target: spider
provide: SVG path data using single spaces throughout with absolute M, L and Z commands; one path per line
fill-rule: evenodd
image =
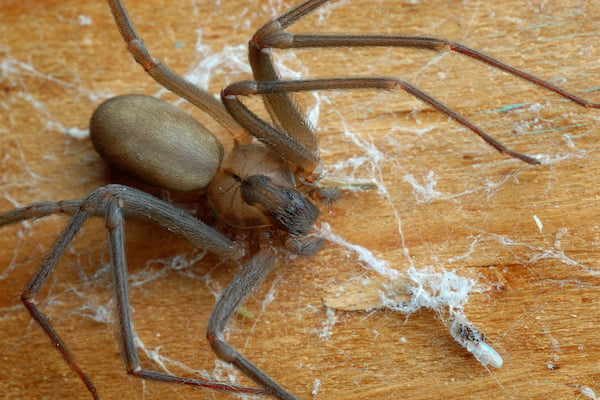
M 318 186 L 322 171 L 316 134 L 290 96 L 292 92 L 318 90 L 375 88 L 380 89 L 400 89 L 419 99 L 473 131 L 500 152 L 532 164 L 539 163 L 535 158 L 510 150 L 463 117 L 422 91 L 406 82 L 391 78 L 351 78 L 292 81 L 280 81 L 270 58 L 271 48 L 390 46 L 455 51 L 513 74 L 558 94 L 580 105 L 592 108 L 600 107 L 538 78 L 515 69 L 491 57 L 460 44 L 432 37 L 321 35 L 291 35 L 285 29 L 323 4 L 328 0 L 309 0 L 288 11 L 259 29 L 250 42 L 249 57 L 256 81 L 237 82 L 223 90 L 221 102 L 171 71 L 151 57 L 135 30 L 120 0 L 109 2 L 118 26 L 130 52 L 149 74 L 165 87 L 199 107 L 229 130 L 236 140 L 236 147 L 224 160 L 222 147 L 209 132 L 167 104 L 147 96 L 121 96 L 104 103 L 95 111 L 91 121 L 91 134 L 95 147 L 114 168 L 124 171 L 147 184 L 177 191 L 204 189 L 212 212 L 224 223 L 238 229 L 272 229 L 275 239 L 255 245 L 246 262 L 218 300 L 208 323 L 208 340 L 218 356 L 236 367 L 259 385 L 259 389 L 174 376 L 141 368 L 134 341 L 135 336 L 131 320 L 126 276 L 127 270 L 123 244 L 123 218 L 128 217 L 149 220 L 226 259 L 242 259 L 249 248 L 242 243 L 236 243 L 187 212 L 144 192 L 123 185 L 110 185 L 96 190 L 84 199 L 35 204 L 0 215 L 0 226 L 53 213 L 65 213 L 71 215 L 67 225 L 23 292 L 22 299 L 26 307 L 94 397 L 98 397 L 96 389 L 35 302 L 36 295 L 83 223 L 90 216 L 103 215 L 107 225 L 121 346 L 127 372 L 142 378 L 243 393 L 270 395 L 282 399 L 296 398 L 224 341 L 223 332 L 236 307 L 246 299 L 277 263 L 279 253 L 286 250 L 309 256 L 317 252 L 322 241 L 305 238 L 320 213 L 310 196 L 332 199 L 337 195 Z M 239 96 L 263 95 L 274 124 L 270 124 L 258 118 L 240 102 Z M 183 131 L 176 136 L 180 144 L 172 147 L 174 135 L 170 122 Z M 135 141 L 127 143 L 122 132 L 129 132 Z M 192 172 L 189 164 L 200 164 Z M 158 146 L 141 147 L 140 142 Z

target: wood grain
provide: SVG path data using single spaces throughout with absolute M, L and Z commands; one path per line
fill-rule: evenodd
M 397 49 L 329 49 L 281 53 L 282 61 L 303 76 L 400 76 L 422 87 L 518 151 L 542 156 L 545 165 L 534 167 L 503 157 L 466 130 L 401 92 L 322 93 L 318 105 L 323 160 L 333 176 L 377 181 L 382 190 L 352 193 L 322 212 L 321 223 L 348 242 L 370 250 L 374 256 L 402 273 L 409 267 L 449 270 L 478 281 L 482 291 L 472 294 L 464 310 L 506 360 L 502 369 L 487 371 L 454 342 L 434 314 L 425 310 L 408 318 L 392 311 L 328 313 L 321 298 L 355 280 L 383 280 L 346 247 L 331 242 L 313 259 L 287 259 L 245 307 L 251 316 L 238 316 L 229 334 L 232 344 L 302 399 L 483 399 L 592 398 L 588 389 L 600 395 L 600 350 L 597 326 L 600 320 L 599 262 L 600 224 L 597 213 L 600 181 L 598 142 L 600 112 L 581 108 L 531 85 L 457 55 Z M 125 51 L 104 2 L 5 0 L 0 6 L 1 79 L 0 156 L 2 163 L 0 211 L 36 201 L 82 197 L 111 178 L 86 137 L 79 139 L 71 134 L 86 129 L 93 108 L 108 96 L 125 93 L 145 93 L 176 101 L 142 72 Z M 600 69 L 598 44 L 600 3 L 593 1 L 443 1 L 417 2 L 355 0 L 336 3 L 293 28 L 299 32 L 388 33 L 434 35 L 465 43 L 599 102 Z M 208 255 L 195 262 L 196 252 L 187 244 L 154 227 L 133 223 L 126 227 L 136 330 L 146 348 L 186 366 L 164 364 L 170 371 L 192 376 L 200 370 L 248 382 L 235 371 L 217 364 L 204 338 L 205 324 L 215 297 L 235 272 L 238 265 Z M 106 251 L 102 222 L 89 222 L 38 299 L 104 399 L 145 398 L 218 399 L 229 396 L 205 390 L 146 382 L 125 375 L 113 323 L 101 322 L 112 318 L 111 288 Z M 0 237 L 0 317 L 1 345 L 0 398 L 90 398 L 88 393 L 19 303 L 19 294 L 65 222 L 55 217 L 2 229 Z M 244 60 L 245 43 L 260 24 L 290 6 L 292 2 L 231 1 L 165 2 L 132 0 L 126 4 L 152 53 L 183 74 L 216 62 L 207 86 L 215 94 L 229 82 L 250 77 Z M 225 143 L 231 143 L 224 131 L 186 103 L 177 103 L 212 128 Z M 241 59 L 239 63 L 220 64 L 226 48 Z M 315 104 L 310 94 L 300 101 Z M 162 367 L 144 358 L 146 366 Z

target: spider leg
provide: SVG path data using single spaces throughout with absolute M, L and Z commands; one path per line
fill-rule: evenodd
M 589 108 L 600 108 L 600 103 L 596 103 L 576 95 L 536 76 L 511 66 L 483 52 L 471 48 L 460 43 L 440 38 L 421 36 L 382 35 L 297 35 L 284 32 L 280 32 L 263 38 L 262 46 L 267 46 L 280 49 L 301 48 L 346 47 L 392 47 L 415 48 L 436 51 L 450 50 L 508 73 L 551 91 L 581 106 Z
M 223 383 L 186 378 L 155 371 L 142 369 L 135 344 L 136 337 L 130 314 L 130 306 L 127 282 L 127 269 L 124 246 L 124 215 L 151 221 L 183 237 L 196 245 L 224 257 L 239 258 L 244 252 L 233 242 L 184 211 L 148 194 L 135 189 L 120 185 L 108 185 L 94 191 L 85 200 L 74 200 L 56 203 L 40 203 L 0 215 L 0 226 L 31 218 L 57 213 L 72 214 L 66 226 L 46 256 L 21 295 L 22 301 L 34 319 L 48 336 L 67 363 L 78 375 L 95 399 L 99 398 L 97 391 L 91 380 L 78 365 L 65 343 L 55 330 L 46 316 L 36 305 L 35 298 L 44 283 L 56 266 L 58 261 L 84 223 L 89 217 L 104 213 L 108 236 L 119 331 L 120 344 L 125 365 L 128 373 L 142 378 L 165 382 L 190 385 L 238 393 L 257 394 L 266 394 L 265 390 Z
M 270 81 L 266 82 L 246 81 L 234 83 L 222 91 L 222 99 L 229 112 L 252 134 L 267 145 L 284 154 L 286 159 L 293 160 L 303 156 L 294 152 L 295 148 L 287 146 L 286 141 L 292 140 L 277 128 L 260 119 L 239 100 L 237 96 L 246 95 L 255 95 L 268 93 L 308 91 L 315 90 L 334 90 L 363 89 L 367 88 L 376 89 L 401 89 L 455 120 L 478 135 L 491 146 L 503 153 L 531 164 L 540 164 L 537 159 L 511 150 L 470 121 L 420 89 L 402 80 L 393 78 L 334 78 L 330 79 L 324 79 L 289 81 Z
M 225 110 L 220 102 L 207 92 L 173 71 L 167 66 L 151 56 L 141 37 L 137 33 L 122 1 L 118 0 L 107 0 L 117 26 L 126 44 L 128 50 L 134 58 L 155 81 L 167 89 L 187 100 L 208 114 L 224 127 L 237 139 L 241 141 L 247 136 L 239 125 Z
M 61 214 L 72 215 L 79 209 L 82 204 L 81 198 L 76 200 L 72 200 L 53 202 L 41 202 L 35 203 L 0 214 L 0 227 L 16 223 L 24 220 L 41 218 L 53 214 Z M 94 215 L 98 215 L 97 208 L 92 210 L 87 210 L 91 213 L 94 213 Z
M 122 354 L 128 373 L 141 378 L 170 383 L 183 384 L 239 393 L 260 394 L 266 394 L 263 390 L 224 383 L 185 378 L 151 370 L 142 369 L 140 363 L 135 342 L 136 337 L 130 313 L 130 305 L 127 282 L 127 268 L 124 245 L 124 227 L 121 209 L 126 207 L 124 198 L 117 194 L 111 196 L 107 201 L 105 218 L 109 239 L 110 257 L 112 265 L 113 278 L 118 319 Z M 148 201 L 156 202 L 161 201 L 142 192 L 134 191 L 135 198 L 130 197 L 130 206 L 139 201 L 140 210 L 148 206 L 149 215 L 155 213 L 149 209 L 154 207 Z M 179 208 L 171 207 L 171 210 L 164 214 L 165 219 L 173 219 L 174 225 L 179 225 L 176 214 L 180 214 Z M 184 227 L 179 226 L 179 233 L 186 238 L 197 237 L 197 232 L 193 232 Z M 116 187 L 119 191 L 132 189 L 124 187 Z M 212 241 L 209 237 L 200 239 Z M 192 216 L 191 220 L 197 221 Z M 176 226 L 171 226 L 170 230 Z
M 223 360 L 232 364 L 263 388 L 268 391 L 270 395 L 276 398 L 286 400 L 296 400 L 298 399 L 287 391 L 243 356 L 238 350 L 226 342 L 223 332 L 228 322 L 238 306 L 262 283 L 275 264 L 277 260 L 274 250 L 267 248 L 260 251 L 249 260 L 240 270 L 221 294 L 210 316 L 207 331 L 207 337 L 215 353 Z
M 255 34 L 249 44 L 249 57 L 256 81 L 279 81 L 280 77 L 275 68 L 271 55 L 273 49 L 344 47 L 409 47 L 437 51 L 448 49 L 523 79 L 557 94 L 579 105 L 590 108 L 600 108 L 600 103 L 595 103 L 574 94 L 538 77 L 513 67 L 491 56 L 456 42 L 433 37 L 390 35 L 307 35 L 287 33 L 285 29 L 314 10 L 328 2 L 328 0 L 308 0 L 262 26 Z M 305 118 L 304 114 L 285 90 L 278 89 L 262 92 L 267 107 L 276 126 L 277 133 L 269 129 L 267 135 L 276 139 L 270 144 L 277 152 L 303 159 L 299 162 L 293 161 L 309 174 L 320 175 L 320 164 L 318 156 L 318 141 L 312 128 Z M 510 150 L 465 118 L 423 91 L 405 82 L 399 81 L 401 88 L 471 130 L 493 147 L 505 154 L 532 164 L 539 164 L 534 158 Z M 299 149 L 290 150 L 291 146 L 279 139 L 282 134 L 292 136 L 293 145 Z M 237 120 L 251 132 L 249 125 Z
M 21 295 L 21 300 L 30 313 L 33 318 L 48 336 L 69 366 L 71 367 L 84 383 L 89 391 L 95 399 L 99 398 L 96 389 L 91 380 L 81 369 L 76 362 L 65 343 L 51 325 L 45 314 L 40 311 L 35 302 L 35 298 L 40 289 L 47 278 L 54 269 L 60 257 L 72 240 L 90 214 L 87 210 L 94 207 L 92 199 L 88 199 L 91 200 L 81 204 L 80 210 L 73 215 L 68 222 L 65 228 L 43 260 L 41 264 L 24 290 Z M 17 221 L 13 219 L 3 218 L 4 214 L 0 217 L 0 221 L 4 220 L 15 222 Z
M 284 92 L 264 94 L 263 99 L 272 119 L 280 127 L 285 127 L 285 133 L 293 138 L 297 147 L 305 153 L 302 163 L 296 165 L 310 172 L 320 167 L 318 138 L 313 127 L 307 121 L 304 113 L 291 96 Z M 263 25 L 253 36 L 248 45 L 249 61 L 256 81 L 274 81 L 281 79 L 275 67 L 271 54 L 271 47 L 267 42 L 270 35 L 277 34 L 325 3 L 328 0 L 319 0 L 317 1 L 306 1 L 291 9 Z

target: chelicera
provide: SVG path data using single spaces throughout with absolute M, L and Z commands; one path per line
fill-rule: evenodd
M 249 58 L 255 80 L 235 83 L 224 89 L 219 100 L 152 58 L 133 26 L 121 1 L 108 0 L 118 27 L 131 54 L 157 82 L 203 110 L 231 132 L 235 140 L 235 148 L 225 157 L 222 146 L 211 133 L 185 113 L 167 103 L 148 96 L 128 95 L 113 98 L 100 105 L 92 116 L 90 130 L 94 146 L 111 166 L 149 185 L 175 191 L 203 190 L 212 213 L 225 224 L 238 229 L 270 229 L 278 239 L 264 242 L 248 251 L 249 246 L 234 241 L 186 211 L 147 193 L 124 185 L 108 185 L 94 191 L 84 199 L 33 204 L 0 215 L 0 226 L 61 212 L 71 216 L 65 228 L 22 293 L 23 303 L 94 397 L 99 398 L 95 385 L 81 369 L 65 343 L 35 303 L 36 295 L 86 219 L 98 215 L 104 217 L 107 229 L 122 353 L 127 372 L 140 378 L 249 394 L 266 395 L 281 399 L 297 399 L 225 341 L 223 332 L 236 309 L 261 283 L 277 262 L 279 252 L 288 251 L 310 256 L 319 250 L 321 239 L 306 239 L 320 212 L 312 197 L 333 200 L 337 191 L 319 187 L 322 172 L 317 135 L 291 96 L 293 92 L 318 90 L 401 89 L 473 131 L 494 148 L 503 153 L 531 164 L 539 164 L 535 158 L 510 150 L 469 121 L 415 86 L 396 78 L 340 78 L 288 81 L 280 80 L 270 55 L 272 49 L 379 46 L 454 51 L 522 78 L 585 107 L 600 108 L 599 104 L 590 102 L 538 78 L 461 44 L 431 37 L 291 34 L 285 29 L 329 0 L 307 0 L 261 27 L 249 42 Z M 217 301 L 208 323 L 207 338 L 218 357 L 232 364 L 260 386 L 253 388 L 176 376 L 162 372 L 142 369 L 138 356 L 130 313 L 123 227 L 125 217 L 150 221 L 225 259 L 247 259 Z M 240 101 L 240 96 L 262 95 L 273 122 L 269 123 L 259 118 Z

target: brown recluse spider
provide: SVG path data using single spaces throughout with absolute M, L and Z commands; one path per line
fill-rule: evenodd
M 596 109 L 600 106 L 464 45 L 438 38 L 388 35 L 320 35 L 287 33 L 287 28 L 329 0 L 308 0 L 262 26 L 249 42 L 249 59 L 255 80 L 234 83 L 223 90 L 220 101 L 152 58 L 133 26 L 121 1 L 109 0 L 109 5 L 128 49 L 138 63 L 160 84 L 198 107 L 224 126 L 235 137 L 235 147 L 223 161 L 223 146 L 203 127 L 186 114 L 161 100 L 139 95 L 118 96 L 103 103 L 93 114 L 90 125 L 91 136 L 95 147 L 111 166 L 149 185 L 176 191 L 204 190 L 209 205 L 215 217 L 225 224 L 238 229 L 270 230 L 269 239 L 253 246 L 233 241 L 184 210 L 142 191 L 123 185 L 109 185 L 95 190 L 84 199 L 37 203 L 1 214 L 0 226 L 57 213 L 70 214 L 69 221 L 22 293 L 21 300 L 95 399 L 99 396 L 93 383 L 81 369 L 64 342 L 35 303 L 36 295 L 87 218 L 102 215 L 107 228 L 121 351 L 127 372 L 140 378 L 285 399 L 297 399 L 225 341 L 223 332 L 236 309 L 262 282 L 278 261 L 277 246 L 307 257 L 319 251 L 322 240 L 306 237 L 320 213 L 310 196 L 333 200 L 336 191 L 317 186 L 322 173 L 317 135 L 289 94 L 293 92 L 322 90 L 401 89 L 471 130 L 500 152 L 531 164 L 540 163 L 535 158 L 510 150 L 469 121 L 415 86 L 396 78 L 371 77 L 281 81 L 270 56 L 272 49 L 343 47 L 409 47 L 436 51 L 451 50 L 531 82 L 582 106 Z M 207 335 L 210 345 L 219 358 L 232 364 L 260 387 L 254 388 L 176 376 L 167 373 L 141 369 L 130 312 L 124 244 L 124 217 L 150 221 L 225 259 L 241 259 L 250 247 L 253 252 L 218 299 L 208 322 Z M 250 95 L 262 95 L 274 124 L 265 122 L 248 109 L 238 98 Z

